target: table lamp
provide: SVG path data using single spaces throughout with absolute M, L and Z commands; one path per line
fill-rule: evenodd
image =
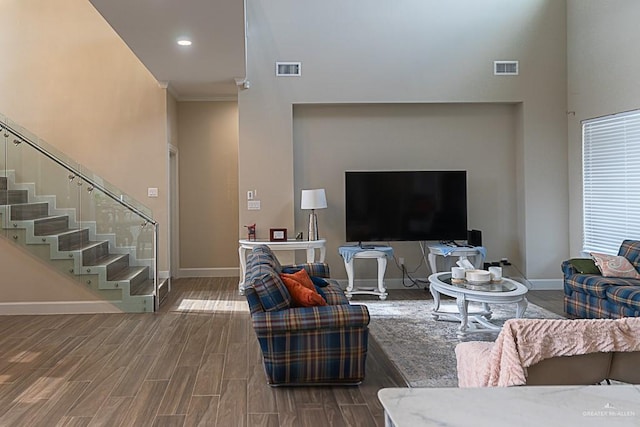
M 311 189 L 309 190 L 302 190 L 301 201 L 301 209 L 307 210 L 310 209 L 311 211 L 309 218 L 308 231 L 308 240 L 319 240 L 318 232 L 317 217 L 315 210 L 318 209 L 322 209 L 327 208 L 325 189 Z

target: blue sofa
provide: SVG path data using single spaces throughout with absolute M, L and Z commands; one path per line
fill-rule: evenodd
M 579 318 L 607 318 L 614 319 L 624 317 L 640 317 L 640 279 L 635 279 L 604 277 L 599 274 L 581 274 L 569 260 L 563 262 L 562 267 L 564 278 L 564 306 L 565 312 Z M 640 241 L 630 240 L 624 240 L 617 254 L 626 257 L 636 269 L 640 272 Z
M 312 385 L 341 383 L 358 384 L 364 379 L 368 340 L 369 313 L 365 305 L 351 305 L 337 282 L 328 278 L 330 272 L 326 263 L 302 264 L 294 267 L 304 268 L 313 278 L 325 278 L 321 292 L 327 306 L 294 307 L 289 293 L 279 275 L 283 268 L 268 246 L 258 246 L 252 250 L 248 257 L 244 291 L 249 305 L 253 327 L 256 333 L 262 352 L 267 381 L 270 385 L 299 384 Z

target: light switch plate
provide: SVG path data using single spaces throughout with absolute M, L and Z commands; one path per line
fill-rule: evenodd
M 248 210 L 260 210 L 261 208 L 260 201 L 258 200 L 250 200 L 247 202 L 248 208 Z
M 148 188 L 148 197 L 158 197 L 158 188 Z

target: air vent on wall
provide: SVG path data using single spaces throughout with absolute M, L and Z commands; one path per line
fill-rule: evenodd
M 301 76 L 301 62 L 276 62 L 276 76 Z
M 519 65 L 518 61 L 494 61 L 494 75 L 519 75 Z

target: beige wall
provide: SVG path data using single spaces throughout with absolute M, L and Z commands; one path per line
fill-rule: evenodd
M 248 76 L 252 88 L 239 92 L 240 132 L 239 163 L 239 192 L 242 201 L 247 190 L 257 189 L 262 203 L 261 211 L 247 211 L 244 202 L 240 206 L 240 224 L 258 222 L 258 237 L 266 238 L 271 223 L 294 229 L 296 209 L 294 202 L 296 191 L 309 176 L 294 174 L 294 106 L 302 104 L 403 104 L 518 104 L 515 128 L 515 149 L 509 161 L 517 166 L 513 178 L 517 185 L 508 197 L 515 200 L 517 211 L 513 234 L 519 236 L 517 244 L 524 263 L 519 267 L 532 279 L 560 278 L 559 264 L 568 254 L 568 228 L 566 122 L 566 11 L 564 2 L 555 0 L 524 0 L 516 2 L 504 0 L 463 0 L 452 2 L 429 0 L 326 2 L 310 4 L 284 0 L 249 0 L 247 4 L 248 26 Z M 274 63 L 279 60 L 302 61 L 302 78 L 275 78 Z M 492 71 L 493 60 L 520 60 L 521 74 L 516 77 L 494 77 Z M 500 213 L 495 210 L 493 222 L 483 225 L 489 230 L 499 229 Z M 343 241 L 342 230 L 326 230 L 338 240 L 329 243 L 336 247 Z M 382 146 L 387 140 L 373 134 L 372 146 Z M 434 162 L 444 162 L 444 155 L 432 152 Z M 499 242 L 500 247 L 513 247 L 514 242 Z M 487 242 L 496 239 L 486 233 Z M 313 179 L 326 179 L 329 173 Z
M 177 148 L 179 146 L 178 131 L 178 103 L 176 99 L 172 94 L 167 91 L 167 127 L 168 129 L 167 133 L 169 137 L 168 143 Z
M 299 105 L 294 107 L 294 157 L 295 205 L 299 206 L 301 188 L 325 188 L 329 207 L 319 212 L 319 229 L 328 242 L 327 259 L 330 265 L 340 266 L 342 261 L 338 254 L 338 248 L 345 240 L 344 170 L 466 170 L 468 182 L 468 202 L 469 228 L 482 230 L 489 258 L 495 260 L 507 257 L 520 265 L 517 244 L 515 165 L 516 133 L 516 106 L 507 104 L 363 104 L 357 105 Z M 405 258 L 408 269 L 413 272 L 421 263 L 421 253 L 417 242 L 391 242 L 396 256 Z M 295 231 L 306 231 L 307 212 L 296 208 Z M 390 263 L 386 278 L 401 277 L 400 270 Z M 333 268 L 332 277 L 346 278 L 345 268 Z M 423 261 L 418 277 L 426 277 L 429 271 Z
M 160 224 L 160 270 L 166 270 L 168 254 L 166 247 L 167 233 L 167 106 L 166 93 L 90 4 L 84 0 L 8 0 L 3 2 L 0 17 L 0 47 L 5 59 L 0 64 L 0 111 L 150 208 Z M 44 283 L 35 272 L 13 265 L 3 257 L 0 261 L 0 269 L 8 272 L 18 267 L 21 274 L 14 275 L 19 281 L 9 284 L 23 290 L 11 297 L 20 300 L 41 300 L 40 292 L 52 292 L 58 279 L 53 275 L 48 283 Z M 160 198 L 147 198 L 147 187 L 158 187 Z M 6 293 L 0 291 L 0 300 Z M 34 290 L 39 284 L 41 291 Z M 2 286 L 10 285 L 3 281 Z
M 250 89 L 239 93 L 238 179 L 234 197 L 222 197 L 236 208 L 236 220 L 221 246 L 200 248 L 188 242 L 183 258 L 186 268 L 224 268 L 236 265 L 237 237 L 246 235 L 242 225 L 257 222 L 259 237 L 267 238 L 270 225 L 301 228 L 295 198 L 303 183 L 330 178 L 327 173 L 318 177 L 293 168 L 299 139 L 294 137 L 302 104 L 374 104 L 375 109 L 403 104 L 463 107 L 496 112 L 490 104 L 511 105 L 507 126 L 515 126 L 514 144 L 510 152 L 515 188 L 506 198 L 516 205 L 515 224 L 517 243 L 492 236 L 485 230 L 499 230 L 499 220 L 469 219 L 483 223 L 485 242 L 493 242 L 491 251 L 517 253 L 529 278 L 559 278 L 558 265 L 568 254 L 566 71 L 566 2 L 554 0 L 462 0 L 455 2 L 426 0 L 327 2 L 311 4 L 285 0 L 247 0 Z M 0 64 L 0 110 L 151 207 L 161 224 L 161 261 L 166 269 L 167 199 L 167 142 L 180 145 L 181 176 L 185 169 L 202 168 L 205 162 L 191 163 L 184 160 L 182 129 L 190 126 L 177 120 L 175 101 L 161 88 L 87 1 L 79 0 L 12 0 L 2 3 L 0 47 L 8 60 Z M 587 99 L 578 99 L 574 93 L 584 94 L 591 81 L 589 75 L 576 76 L 598 61 L 589 56 L 586 42 L 592 34 L 604 33 L 598 15 L 621 21 L 621 30 L 612 31 L 613 38 L 630 26 L 628 8 L 638 7 L 628 0 L 606 15 L 597 2 L 569 0 L 569 42 L 577 48 L 570 52 L 571 75 L 579 86 L 569 88 L 569 99 L 598 111 L 604 89 L 596 91 Z M 275 79 L 273 69 L 275 60 L 303 60 L 303 77 Z M 522 73 L 517 77 L 494 77 L 491 72 L 492 61 L 500 59 L 519 59 Z M 331 248 L 343 242 L 341 221 L 321 225 L 331 236 Z M 263 209 L 259 211 L 246 211 L 246 190 L 257 190 Z M 636 96 L 623 84 L 614 98 L 627 105 Z M 201 182 L 210 179 L 212 172 L 204 169 L 190 181 Z M 159 187 L 159 199 L 146 199 L 146 187 Z M 223 225 L 234 214 L 228 209 L 218 215 Z M 636 73 L 616 70 L 626 82 Z M 401 253 L 409 260 L 418 256 L 408 248 Z M 394 159 L 394 165 L 412 161 L 410 156 Z M 569 133 L 575 152 L 575 123 Z M 186 224 L 184 241 L 194 234 Z M 572 219 L 576 219 L 576 203 L 572 197 Z M 574 24 L 581 19 L 592 24 L 580 27 Z M 570 164 L 574 189 L 576 168 Z M 437 154 L 433 161 L 444 161 L 445 154 Z M 461 132 L 471 133 L 473 129 L 464 124 Z M 602 45 L 598 51 L 616 56 Z M 374 134 L 372 144 L 383 144 Z M 216 208 L 209 206 L 204 211 L 213 214 Z M 572 249 L 575 234 L 572 220 Z
M 20 247 L 15 245 L 5 238 L 0 238 L 0 268 L 2 272 L 2 279 L 0 283 L 0 303 L 10 303 L 30 301 L 44 302 L 48 301 L 63 302 L 91 301 L 100 300 L 99 296 L 94 295 L 80 280 L 76 280 L 51 267 L 49 263 L 38 259 Z M 72 264 L 66 266 L 72 269 Z
M 569 177 L 571 201 L 570 208 L 571 254 L 575 256 L 581 255 L 582 245 L 582 156 L 581 121 L 587 119 L 640 108 L 640 86 L 637 79 L 640 74 L 640 56 L 638 52 L 637 26 L 640 15 L 640 2 L 633 0 L 620 0 L 613 2 L 605 2 L 594 0 L 568 0 L 568 67 L 569 85 L 568 90 L 569 130 Z
M 180 207 L 180 276 L 205 275 L 236 275 L 238 263 L 237 250 L 238 208 L 238 107 L 235 101 L 221 102 L 178 102 L 179 167 Z

